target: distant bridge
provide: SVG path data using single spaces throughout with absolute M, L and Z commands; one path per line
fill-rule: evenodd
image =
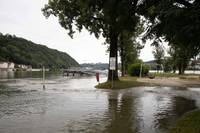
M 96 76 L 94 75 L 98 72 L 92 70 L 88 70 L 78 69 L 64 69 L 63 72 L 63 76 L 73 76 L 77 75 L 84 76 Z

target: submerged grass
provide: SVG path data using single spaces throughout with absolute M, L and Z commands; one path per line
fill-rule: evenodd
M 113 81 L 113 88 L 112 86 L 112 82 L 108 81 L 109 82 L 100 83 L 99 85 L 95 86 L 96 88 L 105 89 L 122 89 L 134 87 L 146 85 L 143 83 L 135 81 L 137 80 L 137 77 L 132 77 L 126 76 L 128 77 L 120 77 L 120 79 L 116 81 Z
M 187 113 L 177 121 L 175 128 L 172 129 L 170 133 L 200 133 L 200 110 L 197 110 Z

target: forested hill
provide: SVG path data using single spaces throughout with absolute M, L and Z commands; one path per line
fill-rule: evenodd
M 13 62 L 17 64 L 33 65 L 31 66 L 34 68 L 39 68 L 43 65 L 44 65 L 49 68 L 66 68 L 74 66 L 79 66 L 79 64 L 70 56 L 67 53 L 61 52 L 57 50 L 51 49 L 43 45 L 36 44 L 32 42 L 25 39 L 14 36 L 8 34 L 4 35 L 0 33 L 0 61 L 6 61 Z

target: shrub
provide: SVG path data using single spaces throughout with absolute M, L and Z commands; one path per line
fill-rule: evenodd
M 150 70 L 149 65 L 143 65 L 142 71 L 143 69 L 142 74 L 143 76 L 147 76 L 149 72 L 149 68 Z
M 136 64 L 132 64 L 128 67 L 128 71 L 129 75 L 134 76 L 139 76 L 140 75 L 140 71 L 141 65 L 140 63 L 134 63 Z M 144 65 L 143 63 L 142 70 L 142 76 L 147 76 L 147 75 L 149 72 L 149 66 L 148 65 Z

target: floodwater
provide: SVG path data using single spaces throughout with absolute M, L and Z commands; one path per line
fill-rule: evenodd
M 0 79 L 0 133 L 167 133 L 173 126 L 177 118 L 181 117 L 184 113 L 195 109 L 200 108 L 200 88 L 182 88 L 160 87 L 141 87 L 119 90 L 100 90 L 93 87 L 97 84 L 95 77 L 64 77 L 58 74 L 48 75 L 46 81 L 46 89 L 42 89 L 41 75 L 37 73 L 36 75 L 32 73 L 30 74 L 22 74 L 21 76 L 14 74 L 8 78 L 4 78 Z M 100 81 L 105 81 L 102 75 Z

